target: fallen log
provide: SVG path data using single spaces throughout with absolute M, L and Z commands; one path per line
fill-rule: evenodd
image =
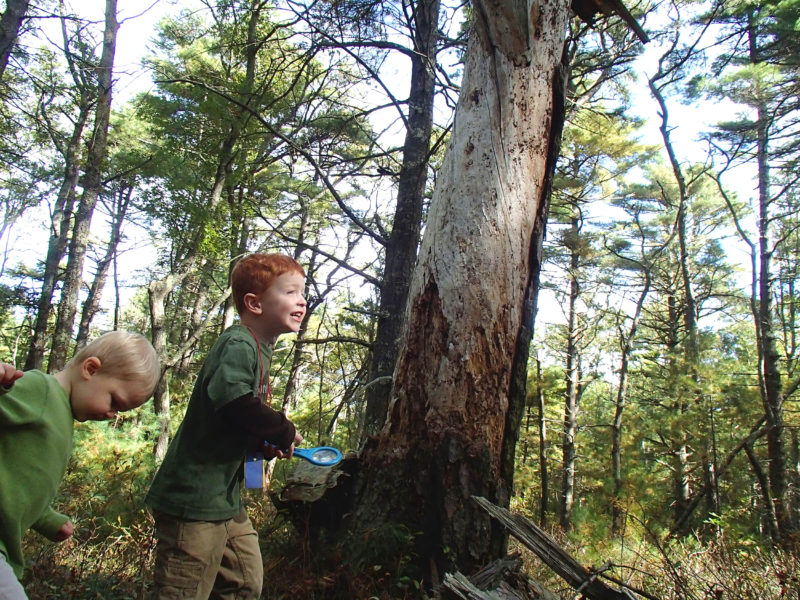
M 587 569 L 564 550 L 551 536 L 524 517 L 513 514 L 506 509 L 495 505 L 482 497 L 475 496 L 471 498 L 488 513 L 508 529 L 509 533 L 531 550 L 552 570 L 583 596 L 595 600 L 636 600 L 627 590 L 617 590 L 609 586 L 598 578 L 601 570 L 593 572 Z
M 459 572 L 446 574 L 443 583 L 444 588 L 460 600 L 558 600 L 558 596 L 546 588 L 542 584 L 521 573 L 522 561 L 517 555 L 496 560 L 473 576 L 469 578 Z

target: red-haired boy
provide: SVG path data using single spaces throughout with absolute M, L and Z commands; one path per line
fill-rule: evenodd
M 199 373 L 183 420 L 153 481 L 145 500 L 155 519 L 156 554 L 153 598 L 207 599 L 211 595 L 222 598 L 259 598 L 263 581 L 263 565 L 256 533 L 243 506 L 240 494 L 246 451 L 253 449 L 253 440 L 264 440 L 289 452 L 275 451 L 277 457 L 291 457 L 295 444 L 302 441 L 293 424 L 280 412 L 274 410 L 265 403 L 269 390 L 269 366 L 273 347 L 279 335 L 298 331 L 306 311 L 304 270 L 293 258 L 277 254 L 252 254 L 240 260 L 231 273 L 232 294 L 241 322 L 225 330 L 212 347 Z

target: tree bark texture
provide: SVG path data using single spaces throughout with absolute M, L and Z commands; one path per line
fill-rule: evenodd
M 5 11 L 0 19 L 0 80 L 2 78 L 15 42 L 18 36 L 22 22 L 27 12 L 29 0 L 7 0 Z
M 543 231 L 542 192 L 547 187 L 552 125 L 564 112 L 554 101 L 554 82 L 564 77 L 560 67 L 568 13 L 568 2 L 534 2 L 482 1 L 475 4 L 475 20 L 466 55 L 465 72 L 450 145 L 440 173 L 410 290 L 406 322 L 386 424 L 376 442 L 362 451 L 365 470 L 358 493 L 354 521 L 364 528 L 389 521 L 403 524 L 416 534 L 416 554 L 427 585 L 437 585 L 440 574 L 454 566 L 467 573 L 502 552 L 506 536 L 469 499 L 479 494 L 507 506 L 511 489 L 503 465 L 512 370 L 533 261 Z
M 73 123 L 72 134 L 66 144 L 61 141 L 61 137 L 56 128 L 52 126 L 47 128 L 53 144 L 60 152 L 64 160 L 63 177 L 56 202 L 52 212 L 49 242 L 45 263 L 41 291 L 37 304 L 36 320 L 30 342 L 24 370 L 42 369 L 45 355 L 50 344 L 49 331 L 51 316 L 54 310 L 53 299 L 57 284 L 62 276 L 61 261 L 66 253 L 70 238 L 83 152 L 84 134 L 99 92 L 88 73 L 91 60 L 87 44 L 78 44 L 79 50 L 69 34 L 66 19 L 62 16 L 61 25 L 64 53 L 77 96 L 75 116 L 68 119 Z M 48 117 L 46 121 L 52 121 L 54 117 Z
M 769 460 L 769 482 L 773 499 L 773 504 L 780 542 L 787 542 L 789 536 L 794 530 L 790 520 L 790 510 L 788 509 L 783 386 L 774 324 L 773 281 L 771 259 L 773 250 L 769 232 L 770 225 L 771 183 L 767 148 L 769 144 L 768 119 L 763 106 L 758 106 L 758 173 L 759 195 L 759 279 L 757 325 L 761 377 L 762 381 L 761 392 L 765 415 L 769 426 L 766 437 Z
M 60 269 L 60 264 L 69 243 L 69 233 L 72 223 L 72 216 L 76 195 L 76 188 L 79 176 L 79 168 L 80 148 L 89 114 L 89 103 L 81 102 L 79 112 L 73 129 L 73 133 L 64 151 L 64 175 L 56 202 L 52 213 L 48 246 L 45 262 L 41 292 L 37 304 L 37 313 L 24 370 L 42 369 L 48 342 L 48 329 L 52 308 L 52 304 Z
M 84 180 L 84 189 L 76 213 L 72 238 L 70 242 L 67 269 L 64 281 L 53 340 L 53 345 L 48 366 L 48 372 L 59 371 L 65 365 L 77 308 L 78 295 L 82 281 L 84 260 L 87 249 L 91 222 L 97 199 L 102 190 L 101 174 L 107 155 L 107 137 L 110 119 L 112 96 L 112 76 L 118 28 L 116 0 L 106 0 L 105 27 L 101 59 L 97 68 L 98 88 L 98 99 L 95 116 L 95 124 L 92 138 L 89 143 Z

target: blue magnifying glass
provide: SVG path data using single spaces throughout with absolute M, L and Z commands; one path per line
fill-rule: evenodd
M 295 448 L 293 457 L 297 457 L 302 458 L 315 465 L 326 467 L 333 466 L 339 463 L 342 459 L 342 453 L 336 448 L 325 446 L 308 448 Z
M 293 457 L 301 458 L 316 466 L 327 467 L 331 467 L 339 463 L 342 459 L 342 454 L 337 448 L 326 446 L 320 446 L 309 448 L 294 448 Z M 264 457 L 262 453 L 258 453 L 247 454 L 244 465 L 245 487 L 249 489 L 263 489 L 265 484 Z

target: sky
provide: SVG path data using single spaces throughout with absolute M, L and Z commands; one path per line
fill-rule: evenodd
M 115 84 L 113 101 L 117 108 L 136 93 L 146 90 L 153 86 L 149 73 L 142 68 L 140 64 L 155 30 L 156 22 L 169 12 L 178 10 L 177 5 L 188 3 L 174 0 L 151 0 L 144 2 L 132 2 L 120 0 L 118 6 L 118 18 L 120 25 L 115 56 Z M 47 235 L 50 218 L 46 205 L 29 211 L 23 224 L 14 228 L 9 236 L 2 240 L 5 261 L 0 276 L 10 267 L 14 267 L 19 261 L 33 267 L 31 257 L 42 260 L 47 243 Z M 124 304 L 135 292 L 139 281 L 145 281 L 147 265 L 151 265 L 155 259 L 155 253 L 141 230 L 128 226 L 125 231 L 128 238 L 119 261 L 119 277 L 123 285 L 120 291 Z M 86 18 L 96 22 L 101 30 L 104 22 L 105 0 L 73 0 Z M 106 216 L 96 209 L 92 222 L 92 233 L 99 237 L 104 236 Z M 61 34 L 56 21 L 48 21 L 48 25 L 55 28 L 45 31 L 51 40 L 60 40 Z M 88 260 L 83 280 L 91 281 L 93 263 Z M 107 291 L 104 296 L 109 303 L 114 301 Z
M 147 0 L 143 2 L 118 2 L 119 27 L 115 63 L 115 78 L 114 103 L 118 107 L 135 94 L 153 87 L 149 74 L 141 65 L 141 60 L 147 53 L 159 19 L 191 4 L 194 0 Z M 703 161 L 704 150 L 697 140 L 701 132 L 722 116 L 721 112 L 724 107 L 717 105 L 710 111 L 701 106 L 682 105 L 673 100 L 670 104 L 671 123 L 674 127 L 672 133 L 676 148 L 683 160 Z M 638 115 L 650 121 L 642 137 L 645 141 L 660 144 L 661 139 L 657 123 L 657 105 L 650 95 L 647 86 L 646 76 L 654 73 L 660 49 L 652 42 L 645 47 L 645 51 L 637 66 L 637 70 L 641 73 L 639 81 L 634 88 L 634 104 Z M 136 232 L 129 230 L 128 234 L 132 240 L 130 246 L 137 249 L 121 260 L 123 277 L 133 273 L 143 265 L 152 264 L 153 254 L 145 258 L 147 241 L 137 237 Z M 73 0 L 87 18 L 97 22 L 101 28 L 104 18 L 105 0 Z M 40 254 L 41 241 L 25 232 L 11 243 L 23 253 L 34 252 Z M 95 215 L 94 229 L 102 229 L 102 215 Z M 49 222 L 49 216 L 40 214 L 38 218 L 44 223 Z M 398 77 L 401 82 L 406 78 Z

